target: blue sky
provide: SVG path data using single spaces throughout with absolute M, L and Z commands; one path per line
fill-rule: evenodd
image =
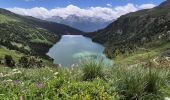
M 142 4 L 151 3 L 156 5 L 160 4 L 160 3 L 165 0 L 0 0 L 0 7 L 3 8 L 10 8 L 15 7 L 28 8 L 39 7 L 43 7 L 49 9 L 51 9 L 57 7 L 64 7 L 71 4 L 75 5 L 81 8 L 94 7 L 98 6 L 103 7 L 107 5 L 105 4 L 112 4 L 112 6 L 119 6 L 124 5 L 128 3 L 132 3 L 138 5 Z
M 165 0 L 0 0 L 0 8 L 4 8 L 13 12 L 21 15 L 32 16 L 37 18 L 44 19 L 50 18 L 54 16 L 63 17 L 61 18 L 66 18 L 71 15 L 75 15 L 81 17 L 87 17 L 100 18 L 105 20 L 106 21 L 111 21 L 111 20 L 119 18 L 122 15 L 126 14 L 130 12 L 134 12 L 143 9 L 149 9 L 154 7 L 158 5 Z

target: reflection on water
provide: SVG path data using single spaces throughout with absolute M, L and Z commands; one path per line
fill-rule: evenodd
M 61 40 L 52 47 L 47 54 L 48 55 L 52 58 L 54 59 L 54 63 L 56 64 L 60 64 L 64 66 L 71 66 L 71 65 L 79 62 L 80 60 L 80 59 L 88 57 L 93 57 L 97 59 L 100 58 L 105 59 L 106 61 L 108 60 L 104 54 L 103 56 L 104 47 L 101 45 L 97 43 L 91 42 L 93 41 L 89 38 L 79 35 L 65 35 L 63 36 L 62 36 Z

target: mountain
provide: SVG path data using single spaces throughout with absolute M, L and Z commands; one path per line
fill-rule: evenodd
M 51 46 L 55 43 L 60 39 L 60 35 L 69 34 L 83 34 L 83 32 L 65 25 L 52 22 L 50 22 L 42 20 L 27 16 L 21 16 L 4 9 L 0 9 L 0 45 L 2 45 L 10 49 L 19 51 L 26 54 L 30 54 L 34 55 L 45 56 Z
M 170 48 L 169 41 L 170 43 L 170 0 L 168 0 L 159 5 L 159 6 L 152 9 L 141 10 L 136 12 L 130 13 L 122 16 L 112 23 L 105 28 L 88 34 L 87 35 L 93 39 L 93 41 L 99 42 L 105 45 L 106 47 L 105 52 L 108 56 L 108 57 L 112 58 L 118 55 L 119 54 L 125 54 L 134 52 L 136 49 L 141 48 L 145 48 L 150 49 L 155 48 L 159 48 L 162 50 L 160 47 L 163 45 L 168 44 L 168 45 L 165 49 L 165 50 L 169 48 Z
M 46 20 L 59 23 L 63 24 L 68 25 L 77 29 L 81 30 L 85 32 L 89 32 L 96 31 L 96 30 L 104 28 L 112 22 L 113 21 L 107 21 L 101 18 L 91 17 L 87 17 L 89 16 L 82 17 L 75 15 L 69 15 L 68 17 L 64 18 L 58 16 L 54 16 L 50 18 L 46 19 Z
M 160 4 L 159 7 L 170 7 L 170 0 L 166 0 L 166 1 Z

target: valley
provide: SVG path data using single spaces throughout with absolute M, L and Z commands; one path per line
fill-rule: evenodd
M 57 9 L 50 10 L 52 12 L 64 14 L 69 17 L 65 19 L 56 17 L 57 15 L 45 20 L 39 19 L 29 16 L 19 15 L 0 7 L 0 99 L 5 100 L 58 100 L 62 99 L 67 100 L 170 100 L 170 40 L 170 0 L 166 0 L 158 6 L 154 6 L 150 9 L 139 9 L 121 16 L 110 24 L 105 28 L 106 24 L 103 20 L 94 18 L 93 17 L 81 18 L 75 15 L 69 16 L 72 12 L 85 11 L 74 6 L 69 10 L 59 7 L 63 12 L 54 11 Z M 109 14 L 112 4 L 107 4 L 109 7 L 100 8 L 102 7 L 93 7 L 88 9 L 92 9 L 96 12 L 101 13 L 105 15 Z M 123 11 L 130 5 L 131 9 L 136 7 L 129 3 L 128 6 L 115 8 L 113 14 L 120 10 Z M 36 14 L 40 14 L 48 11 L 41 6 L 41 11 L 34 13 Z M 93 32 L 91 31 L 101 27 L 101 29 Z M 34 0 L 32 1 L 27 1 L 27 3 L 32 2 L 39 2 Z M 99 25 L 101 20 L 104 25 Z M 85 22 L 87 24 L 80 25 Z M 38 8 L 34 8 L 36 11 Z M 75 21 L 73 25 L 72 21 Z

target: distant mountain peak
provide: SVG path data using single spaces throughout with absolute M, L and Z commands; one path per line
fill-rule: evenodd
M 161 3 L 159 7 L 170 7 L 170 0 L 168 0 L 164 1 L 163 3 Z
M 78 16 L 74 14 L 73 14 L 71 15 L 70 15 L 64 18 L 60 16 L 52 16 L 51 18 L 47 18 L 46 20 L 59 23 L 71 26 L 71 27 L 76 28 L 85 32 L 89 32 L 96 31 L 96 30 L 104 28 L 112 22 L 113 20 L 108 21 L 102 18 L 96 17 L 82 16 Z

